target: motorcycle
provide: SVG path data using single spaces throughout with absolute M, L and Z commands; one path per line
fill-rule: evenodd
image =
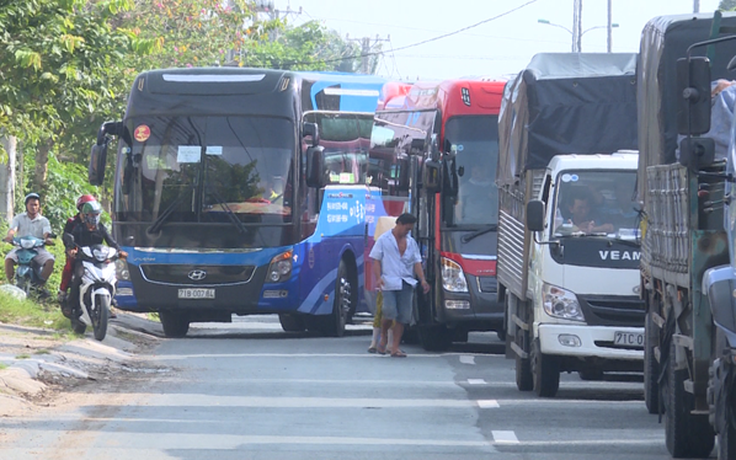
M 115 294 L 117 281 L 115 261 L 121 258 L 117 250 L 111 247 L 99 244 L 98 245 L 77 247 L 77 258 L 81 259 L 83 268 L 81 282 L 78 295 L 79 303 L 78 307 L 82 313 L 79 319 L 73 318 L 72 323 L 74 331 L 82 335 L 88 325 L 92 326 L 96 340 L 101 341 L 105 338 L 112 300 Z M 66 247 L 76 247 L 73 243 L 73 237 L 67 233 L 64 237 Z
M 709 369 L 709 379 L 707 393 L 707 400 L 709 408 L 709 420 L 717 436 L 718 442 L 718 460 L 736 459 L 736 300 L 733 295 L 736 290 L 736 275 L 732 266 L 713 267 L 705 272 L 703 285 L 704 291 L 708 295 L 713 322 L 715 329 L 714 358 Z
M 19 237 L 14 237 L 11 243 L 19 249 L 16 253 L 18 259 L 18 263 L 14 278 L 14 284 L 27 295 L 35 295 L 40 298 L 44 298 L 49 297 L 49 293 L 43 288 L 44 283 L 40 275 L 42 267 L 33 262 L 34 257 L 38 254 L 38 249 L 44 247 L 46 244 L 45 240 L 31 235 Z M 54 238 L 53 234 L 49 237 Z

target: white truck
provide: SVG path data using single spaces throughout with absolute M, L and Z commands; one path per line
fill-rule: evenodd
M 583 379 L 599 379 L 607 371 L 642 371 L 644 336 L 644 305 L 639 296 L 639 216 L 634 199 L 638 158 L 636 144 L 635 54 L 538 54 L 518 77 L 506 85 L 499 123 L 500 148 L 497 181 L 500 202 L 499 211 L 498 269 L 499 293 L 506 306 L 507 356 L 516 358 L 516 381 L 519 391 L 534 390 L 538 396 L 554 397 L 559 389 L 560 372 L 578 372 Z

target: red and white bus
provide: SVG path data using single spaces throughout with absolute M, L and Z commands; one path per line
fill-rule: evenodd
M 402 212 L 411 212 L 419 218 L 413 234 L 420 245 L 426 265 L 425 271 L 432 288 L 428 296 L 418 293 L 415 308 L 419 337 L 424 349 L 444 350 L 454 341 L 467 341 L 468 332 L 496 330 L 503 336 L 504 308 L 498 299 L 496 275 L 498 196 L 495 181 L 498 153 L 498 116 L 505 82 L 463 79 L 438 82 L 416 82 L 411 87 L 384 88 L 372 129 L 369 173 L 371 185 L 381 190 L 382 205 L 366 210 L 375 222 L 383 216 L 396 216 Z M 366 257 L 365 269 L 367 288 L 371 285 L 371 260 Z

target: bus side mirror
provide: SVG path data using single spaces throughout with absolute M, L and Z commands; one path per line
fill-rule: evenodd
M 90 159 L 88 171 L 88 180 L 91 185 L 99 186 L 103 184 L 104 180 L 106 163 L 107 151 L 109 140 L 109 138 L 105 138 L 101 145 L 97 144 L 93 145 L 91 149 Z
M 107 136 L 122 136 L 124 131 L 124 126 L 122 122 L 118 121 L 119 122 L 106 122 L 102 124 L 98 131 L 97 136 L 97 141 L 96 145 L 100 146 L 106 143 Z
M 426 160 L 423 164 L 423 175 L 422 179 L 423 185 L 428 194 L 435 194 L 439 192 L 441 184 L 440 179 L 440 172 L 441 168 L 439 162 L 432 160 Z
M 677 59 L 677 89 L 680 96 L 677 113 L 677 121 L 678 133 L 682 135 L 698 135 L 706 133 L 710 130 L 711 116 L 711 91 L 710 87 L 711 74 L 709 60 L 705 57 L 697 56 L 689 59 L 685 58 Z
M 688 168 L 692 171 L 698 171 L 712 165 L 715 159 L 715 143 L 714 139 L 705 137 L 689 137 L 681 140 L 680 145 L 680 153 L 679 160 L 680 164 Z
M 308 147 L 306 154 L 307 165 L 306 166 L 306 183 L 308 187 L 321 188 L 324 186 L 324 176 L 325 166 L 324 147 L 319 146 Z
M 410 154 L 413 155 L 423 155 L 426 147 L 426 143 L 425 139 L 412 139 L 410 147 Z
M 529 231 L 535 232 L 544 230 L 544 203 L 540 200 L 533 200 L 527 203 L 526 212 L 526 224 Z
M 314 147 L 318 146 L 320 142 L 319 131 L 319 126 L 315 123 L 311 123 L 305 122 L 302 126 L 302 137 L 311 136 L 311 146 Z

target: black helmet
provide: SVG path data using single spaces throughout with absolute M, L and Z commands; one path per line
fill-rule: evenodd
M 32 192 L 28 194 L 25 196 L 24 202 L 26 206 L 28 202 L 31 199 L 36 199 L 40 201 L 40 195 L 34 192 Z

